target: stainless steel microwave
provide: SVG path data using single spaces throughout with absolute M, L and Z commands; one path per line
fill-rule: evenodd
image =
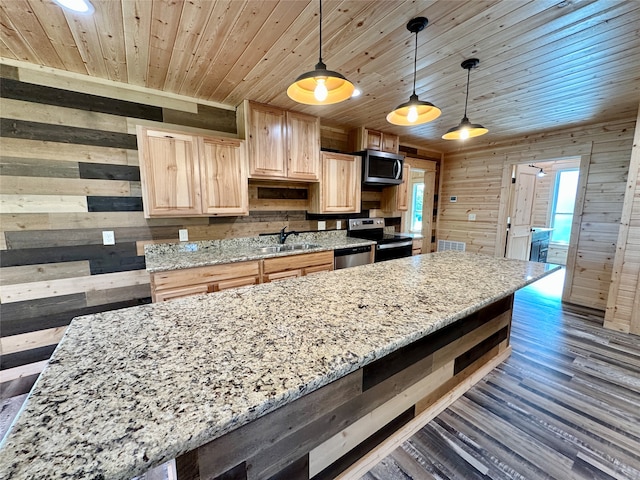
M 362 158 L 362 172 L 363 178 L 362 183 L 366 185 L 397 185 L 402 183 L 402 179 L 404 156 L 391 153 L 372 150 L 366 150 L 358 153 Z

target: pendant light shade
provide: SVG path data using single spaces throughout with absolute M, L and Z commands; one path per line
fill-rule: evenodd
M 465 139 L 480 136 L 487 133 L 488 129 L 479 124 L 474 124 L 470 122 L 467 116 L 467 108 L 469 89 L 470 70 L 477 67 L 479 63 L 478 59 L 473 58 L 465 60 L 461 63 L 462 68 L 468 70 L 467 86 L 466 93 L 464 115 L 459 125 L 456 126 L 448 130 L 442 137 L 443 139 L 450 140 Z
M 319 61 L 316 65 L 314 70 L 303 74 L 298 77 L 295 82 L 291 84 L 287 90 L 287 95 L 293 100 L 300 103 L 310 105 L 325 105 L 338 103 L 350 98 L 354 92 L 355 86 L 342 75 L 337 72 L 328 70 L 322 59 L 322 1 L 320 0 L 320 10 Z
M 426 123 L 436 119 L 441 115 L 441 110 L 429 102 L 419 100 L 415 91 L 416 77 L 417 51 L 417 34 L 425 28 L 428 23 L 428 19 L 424 17 L 418 17 L 408 21 L 407 28 L 411 33 L 415 33 L 414 67 L 413 86 L 413 92 L 409 99 L 409 101 L 401 104 L 388 114 L 386 118 L 389 123 L 402 126 L 411 126 Z

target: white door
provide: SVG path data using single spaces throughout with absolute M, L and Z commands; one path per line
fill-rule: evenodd
M 510 208 L 510 226 L 508 232 L 507 239 L 506 258 L 510 258 L 524 260 L 529 260 L 531 243 L 532 214 L 535 197 L 535 191 L 537 175 L 540 169 L 522 165 L 517 165 L 515 175 L 515 183 L 512 184 Z

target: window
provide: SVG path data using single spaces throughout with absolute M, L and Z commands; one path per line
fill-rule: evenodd
M 422 230 L 423 194 L 424 196 L 424 182 L 420 182 L 418 183 L 412 183 L 412 190 L 411 212 L 410 231 L 412 232 L 421 232 Z
M 550 241 L 563 244 L 569 244 L 572 222 L 577 191 L 579 171 L 575 169 L 557 171 L 556 177 L 554 199 L 552 206 L 551 226 L 553 229 Z

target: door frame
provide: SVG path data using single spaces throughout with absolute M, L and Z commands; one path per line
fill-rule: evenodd
M 589 153 L 583 153 L 572 155 L 564 155 L 560 157 L 542 158 L 538 155 L 528 158 L 519 154 L 517 159 L 510 159 L 509 154 L 505 155 L 501 185 L 497 228 L 496 232 L 495 257 L 504 258 L 507 238 L 507 219 L 509 215 L 509 209 L 512 172 L 515 165 L 557 161 L 569 158 L 580 157 L 579 176 L 573 220 L 567 258 L 566 271 L 563 292 L 563 301 L 569 301 L 578 251 L 579 239 L 585 200 L 586 189 L 592 150 L 593 142 L 590 143 Z

